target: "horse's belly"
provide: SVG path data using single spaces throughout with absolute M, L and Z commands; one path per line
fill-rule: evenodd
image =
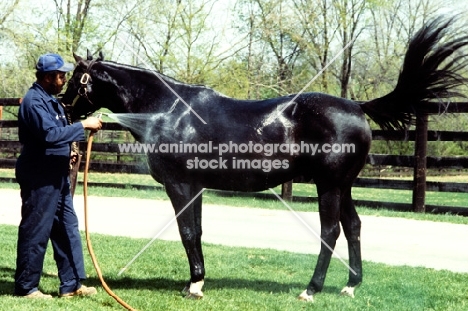
M 160 183 L 172 182 L 193 183 L 205 188 L 223 190 L 244 191 L 248 192 L 255 191 L 262 191 L 288 181 L 297 176 L 297 169 L 293 158 L 253 158 L 231 157 L 214 157 L 206 158 L 195 156 L 182 159 L 168 158 L 151 156 L 148 161 L 152 177 Z

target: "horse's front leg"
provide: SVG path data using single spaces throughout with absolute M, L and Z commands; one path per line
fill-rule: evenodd
M 186 287 L 182 290 L 187 298 L 199 299 L 203 297 L 202 286 L 203 288 L 205 272 L 204 260 L 201 243 L 202 228 L 201 223 L 201 219 L 202 197 L 199 193 L 202 189 L 189 184 L 182 183 L 174 185 L 166 185 L 166 190 L 170 198 L 176 213 L 179 230 L 180 236 L 188 258 L 190 269 L 190 280 Z M 197 196 L 195 200 L 192 199 Z M 192 200 L 194 201 L 189 204 Z
M 326 275 L 331 259 L 332 254 L 335 247 L 337 238 L 339 237 L 340 231 L 339 221 L 340 215 L 340 191 L 337 187 L 322 194 L 319 193 L 319 211 L 321 226 L 321 248 L 313 276 L 306 290 L 300 294 L 298 298 L 305 301 L 313 301 L 313 295 L 321 291 L 323 287 Z

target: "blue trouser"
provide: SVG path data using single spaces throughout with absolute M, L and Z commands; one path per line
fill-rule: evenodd
M 51 240 L 60 281 L 59 294 L 68 293 L 76 290 L 81 286 L 80 281 L 85 279 L 84 263 L 81 239 L 78 226 L 78 220 L 74 210 L 69 185 L 68 172 L 58 169 L 57 163 L 53 166 L 38 168 L 29 170 L 17 164 L 16 176 L 21 188 L 22 208 L 21 212 L 22 218 L 18 232 L 17 259 L 17 265 L 15 277 L 15 295 L 26 295 L 38 290 L 45 254 L 49 239 Z

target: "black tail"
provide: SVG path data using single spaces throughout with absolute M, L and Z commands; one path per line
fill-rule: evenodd
M 465 97 L 464 95 L 456 91 L 455 88 L 464 84 L 468 84 L 468 78 L 463 76 L 461 72 L 468 68 L 468 52 L 466 48 L 468 44 L 468 35 L 464 35 L 454 39 L 450 39 L 445 42 L 441 42 L 447 35 L 454 20 L 453 18 L 447 20 L 439 17 L 425 25 L 415 34 L 410 43 L 405 57 L 403 67 L 396 86 L 392 92 L 382 97 L 361 104 L 363 111 L 383 129 L 393 129 L 402 130 L 413 124 L 416 116 L 427 112 L 424 104 L 432 100 L 436 100 L 443 106 L 443 100 L 454 97 Z

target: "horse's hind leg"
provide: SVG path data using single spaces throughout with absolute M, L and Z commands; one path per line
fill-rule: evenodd
M 202 198 L 201 193 L 190 205 L 189 203 L 198 193 L 202 189 L 185 183 L 170 185 L 165 184 L 166 190 L 172 202 L 176 215 L 180 214 L 177 218 L 180 236 L 188 258 L 190 269 L 190 273 L 191 277 L 189 282 L 183 291 L 187 298 L 191 298 L 198 299 L 203 297 L 202 286 L 203 288 L 205 272 L 204 260 L 201 243 L 202 230 L 201 221 Z
M 327 271 L 330 263 L 332 254 L 336 244 L 336 241 L 340 233 L 339 219 L 340 211 L 340 200 L 341 192 L 338 187 L 334 187 L 323 193 L 319 190 L 319 211 L 321 226 L 321 248 L 313 276 L 306 290 L 297 297 L 301 300 L 313 301 L 313 295 L 323 289 L 323 287 Z
M 362 269 L 361 246 L 360 240 L 361 222 L 355 208 L 351 195 L 351 187 L 343 192 L 340 220 L 348 243 L 349 259 L 350 270 L 349 273 L 349 279 L 347 285 L 341 292 L 341 294 L 350 296 L 354 298 L 354 290 L 359 286 L 362 281 Z

